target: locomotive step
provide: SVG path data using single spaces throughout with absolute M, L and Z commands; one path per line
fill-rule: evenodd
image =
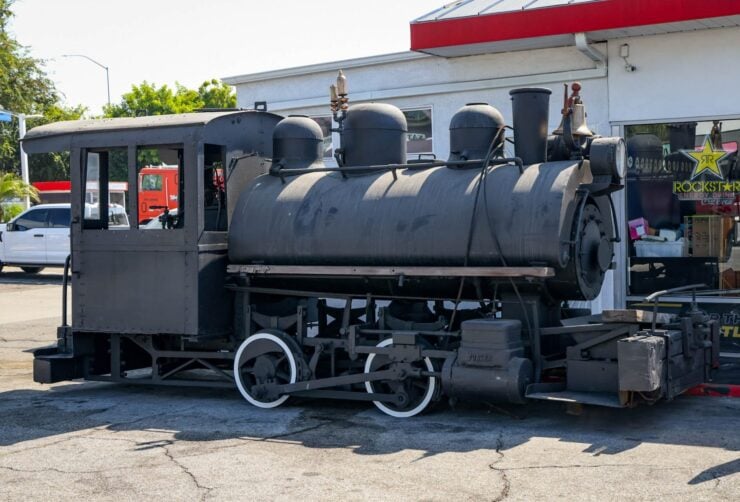
M 525 397 L 529 399 L 533 399 L 563 402 L 567 404 L 586 404 L 617 408 L 622 408 L 626 406 L 621 402 L 617 393 L 599 392 L 589 392 L 565 390 L 565 385 L 557 383 L 540 383 L 529 385 Z

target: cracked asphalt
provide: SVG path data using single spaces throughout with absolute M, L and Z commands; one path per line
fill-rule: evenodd
M 52 343 L 60 315 L 61 275 L 51 270 L 33 278 L 7 267 L 0 277 L 0 500 L 137 500 L 144 499 L 175 500 L 536 500 L 740 500 L 740 399 L 684 397 L 673 402 L 632 410 L 585 409 L 579 416 L 568 415 L 561 406 L 538 402 L 524 407 L 447 407 L 409 420 L 395 420 L 378 413 L 370 405 L 324 401 L 290 401 L 276 410 L 257 410 L 243 401 L 236 390 L 174 389 L 77 382 L 43 386 L 32 382 L 32 358 L 28 349 Z

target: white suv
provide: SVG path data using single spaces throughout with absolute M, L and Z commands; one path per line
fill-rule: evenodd
M 55 267 L 64 266 L 66 258 L 70 253 L 70 228 L 71 214 L 70 203 L 65 204 L 43 204 L 32 207 L 6 224 L 0 224 L 0 272 L 4 265 L 20 266 L 26 273 L 37 273 L 45 267 Z M 129 221 L 124 208 L 117 204 L 109 204 L 109 229 L 129 229 Z M 85 217 L 94 217 L 98 210 L 97 206 L 85 204 Z
M 0 271 L 4 265 L 20 266 L 26 273 L 36 273 L 46 266 L 63 266 L 66 259 L 70 252 L 70 204 L 43 204 L 32 207 L 6 224 L 0 224 Z

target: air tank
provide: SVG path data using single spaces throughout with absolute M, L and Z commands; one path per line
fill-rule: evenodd
M 284 168 L 291 169 L 298 169 L 314 167 L 323 167 L 323 134 L 321 128 L 315 121 L 304 115 L 291 115 L 279 122 L 273 132 L 273 160 L 272 169 Z
M 504 133 L 502 129 L 505 124 L 502 114 L 495 108 L 486 103 L 469 103 L 458 110 L 453 116 L 449 124 L 450 144 L 450 152 L 449 161 L 461 161 L 485 158 L 491 143 L 498 134 L 494 150 L 502 146 L 504 142 Z
M 343 160 L 345 166 L 363 166 L 405 163 L 407 158 L 407 147 L 406 143 L 407 125 L 405 117 L 399 108 L 391 105 L 379 103 L 364 103 L 350 106 L 343 124 L 342 138 Z

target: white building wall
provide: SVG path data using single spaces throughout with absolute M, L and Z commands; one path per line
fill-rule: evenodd
M 595 131 L 605 134 L 609 133 L 606 69 L 598 67 L 573 47 L 551 49 L 453 58 L 413 54 L 411 59 L 382 64 L 344 68 L 341 61 L 331 68 L 317 72 L 253 81 L 237 85 L 238 107 L 251 107 L 255 101 L 267 101 L 269 110 L 281 114 L 302 113 L 310 116 L 329 115 L 328 88 L 335 80 L 337 70 L 343 68 L 348 79 L 350 102 L 383 101 L 402 108 L 433 107 L 433 137 L 434 153 L 441 158 L 447 157 L 449 149 L 448 126 L 452 115 L 463 105 L 470 102 L 487 102 L 500 110 L 509 124 L 511 120 L 509 89 L 530 86 L 550 87 L 553 91 L 550 108 L 551 129 L 558 126 L 562 104 L 562 83 L 578 80 L 584 84 L 583 94 L 589 109 L 589 124 Z M 605 44 L 596 46 L 605 51 Z
M 706 118 L 740 117 L 740 27 L 620 39 L 609 42 L 609 119 L 614 123 L 627 123 Z M 638 68 L 635 72 L 625 72 L 623 60 L 619 56 L 619 49 L 622 44 L 628 44 L 630 48 L 629 62 Z
M 623 135 L 622 126 L 627 124 L 726 118 L 740 118 L 740 28 L 723 28 L 680 33 L 616 39 L 608 42 L 608 111 L 613 135 Z M 626 296 L 627 278 L 626 241 L 618 247 L 615 259 L 619 268 L 608 276 L 603 291 L 613 291 L 614 307 L 623 307 Z M 626 226 L 625 218 L 626 192 L 622 191 L 615 194 L 615 204 L 622 228 Z M 620 46 L 629 44 L 629 63 L 637 67 L 633 73 L 625 70 L 625 62 L 620 56 Z M 603 294 L 603 308 L 610 308 L 610 299 Z

